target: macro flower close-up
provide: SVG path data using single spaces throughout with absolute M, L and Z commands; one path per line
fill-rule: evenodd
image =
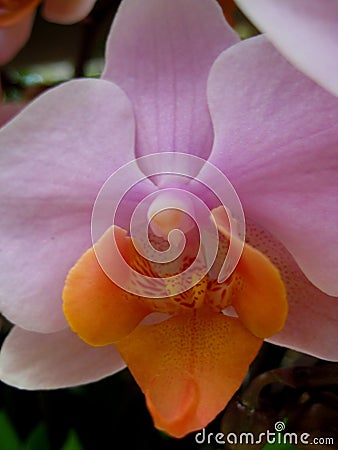
M 42 3 L 42 11 L 45 18 L 53 22 L 64 24 L 71 24 L 80 20 L 86 17 L 95 3 L 95 0 L 2 0 L 0 3 L 0 63 L 1 65 L 9 61 L 25 44 L 29 38 L 35 15 L 36 8 Z
M 104 68 L 101 77 L 68 80 L 38 96 L 0 130 L 1 239 L 0 312 L 12 326 L 2 345 L 0 356 L 0 380 L 7 385 L 26 390 L 47 390 L 85 385 L 113 375 L 127 367 L 144 395 L 154 426 L 177 439 L 204 428 L 220 414 L 240 388 L 265 342 L 328 361 L 337 361 L 337 287 L 338 99 L 287 61 L 264 34 L 242 40 L 224 18 L 221 7 L 215 0 L 122 0 L 106 41 Z M 45 8 L 52 8 L 55 2 L 45 2 Z

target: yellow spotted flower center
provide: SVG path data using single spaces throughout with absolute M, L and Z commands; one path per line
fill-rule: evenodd
M 223 207 L 213 211 L 219 234 L 219 244 L 216 258 L 210 270 L 203 277 L 204 260 L 192 275 L 192 287 L 182 292 L 178 293 L 173 276 L 180 273 L 190 266 L 196 256 L 199 245 L 195 227 L 186 227 L 186 244 L 183 252 L 174 261 L 164 264 L 150 261 L 140 255 L 125 231 L 116 227 L 108 230 L 96 244 L 96 248 L 103 248 L 111 259 L 110 264 L 118 270 L 119 265 L 114 259 L 114 252 L 109 251 L 112 240 L 112 233 L 114 233 L 119 251 L 130 268 L 131 272 L 126 272 L 125 276 L 132 287 L 133 272 L 147 276 L 143 284 L 143 296 L 136 295 L 123 289 L 108 278 L 98 262 L 93 248 L 88 250 L 69 273 L 63 294 L 65 315 L 71 327 L 83 340 L 92 345 L 104 345 L 114 342 L 131 331 L 145 317 L 154 312 L 176 315 L 204 307 L 217 313 L 225 313 L 230 306 L 248 330 L 256 336 L 263 338 L 269 337 L 282 329 L 287 315 L 287 305 L 285 287 L 278 270 L 267 257 L 247 244 L 245 244 L 242 256 L 233 274 L 222 283 L 218 282 L 217 277 L 229 247 L 229 237 Z M 171 224 L 178 225 L 183 218 L 180 214 L 165 211 L 161 217 L 156 219 L 156 234 L 151 226 L 149 232 L 149 240 L 156 250 L 163 251 L 168 247 L 167 237 L 168 233 L 166 217 Z M 158 298 L 152 286 L 152 279 L 162 278 L 167 295 Z M 118 324 L 115 315 L 119 318 Z

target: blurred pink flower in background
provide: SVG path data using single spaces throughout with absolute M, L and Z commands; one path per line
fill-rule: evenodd
M 19 50 L 23 47 L 29 38 L 33 23 L 36 9 L 41 2 L 42 4 L 42 13 L 45 18 L 50 21 L 62 24 L 70 24 L 79 21 L 88 15 L 96 0 L 0 0 L 0 65 L 4 64 L 14 57 Z
M 338 97 L 338 0 L 236 0 L 237 4 L 260 31 L 264 32 L 271 41 L 281 52 L 287 58 L 300 70 L 333 94 Z
M 227 379 L 209 357 L 213 350 L 219 357 L 229 345 L 234 364 L 242 360 L 245 348 L 215 332 L 201 320 L 187 350 L 187 326 L 178 315 L 157 324 L 139 326 L 119 342 L 97 347 L 85 343 L 70 328 L 62 309 L 62 294 L 68 273 L 91 245 L 90 222 L 93 203 L 102 185 L 113 172 L 138 157 L 161 152 L 184 152 L 210 162 L 229 178 L 241 199 L 246 217 L 248 242 L 267 257 L 279 271 L 287 292 L 289 312 L 284 330 L 268 339 L 275 343 L 330 360 L 337 360 L 337 240 L 338 100 L 296 69 L 262 35 L 242 42 L 225 22 L 219 6 L 213 0 L 125 0 L 121 5 L 108 38 L 103 79 L 74 80 L 51 90 L 34 101 L 1 131 L 1 223 L 0 245 L 3 270 L 0 275 L 0 310 L 15 325 L 3 345 L 0 358 L 0 375 L 4 382 L 24 389 L 48 389 L 88 383 L 112 374 L 126 366 L 117 349 L 123 348 L 128 364 L 161 422 L 160 427 L 179 437 L 204 425 L 225 406 Z M 186 390 L 175 384 L 175 378 L 161 370 L 168 364 L 167 354 L 177 374 L 181 366 L 176 361 L 188 362 L 190 370 Z M 145 167 L 134 165 L 135 174 L 145 178 L 144 190 L 138 192 L 139 199 L 149 192 L 161 192 L 161 187 L 145 176 Z M 155 334 L 160 330 L 164 346 L 151 352 L 156 341 L 144 331 L 146 326 Z M 109 316 L 109 327 L 120 329 L 122 316 Z M 182 334 L 169 334 L 170 326 L 177 318 Z M 161 395 L 150 397 L 153 382 L 162 386 Z M 100 317 L 86 318 L 93 330 L 105 309 Z M 218 313 L 212 318 L 225 324 L 228 317 Z M 123 220 L 127 222 L 131 212 L 125 207 Z M 182 344 L 173 358 L 171 349 Z M 123 303 L 123 299 L 111 297 L 112 302 Z M 177 167 L 166 167 L 174 173 Z M 94 296 L 88 300 L 95 306 Z M 135 335 L 142 338 L 132 342 Z

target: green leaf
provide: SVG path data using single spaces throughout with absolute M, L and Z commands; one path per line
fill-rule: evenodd
M 83 450 L 83 448 L 77 435 L 75 431 L 73 430 L 71 430 L 68 435 L 67 439 L 64 445 L 61 450 Z
M 39 423 L 34 429 L 31 433 L 26 441 L 24 447 L 23 445 L 23 450 L 49 450 L 50 446 L 49 445 L 48 435 L 46 425 L 42 423 Z
M 9 420 L 5 412 L 0 410 L 0 448 L 8 450 L 18 450 L 21 445 L 21 441 L 17 435 L 13 426 Z

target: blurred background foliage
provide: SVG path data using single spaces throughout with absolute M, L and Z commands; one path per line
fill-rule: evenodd
M 143 395 L 127 370 L 98 382 L 80 387 L 50 391 L 22 391 L 0 383 L 0 450 L 90 450 L 134 448 L 140 450 L 194 450 L 244 449 L 250 447 L 267 449 L 282 448 L 286 450 L 305 447 L 279 444 L 253 445 L 236 443 L 218 444 L 214 438 L 218 432 L 229 433 L 253 432 L 256 436 L 268 430 L 275 431 L 274 424 L 282 420 L 286 425 L 286 431 L 299 433 L 308 432 L 312 437 L 335 439 L 310 448 L 338 448 L 338 398 L 337 394 L 338 374 L 337 365 L 265 343 L 260 353 L 252 365 L 245 381 L 225 410 L 206 428 L 205 433 L 211 438 L 202 443 L 195 442 L 195 432 L 183 439 L 170 438 L 154 428 L 145 404 Z M 38 13 L 30 40 L 17 57 L 1 69 L 1 81 L 3 89 L 3 101 L 29 101 L 51 87 L 75 77 L 99 77 L 103 67 L 105 42 L 110 26 L 120 2 L 116 0 L 98 0 L 89 17 L 76 25 L 66 26 L 47 23 Z M 258 32 L 236 7 L 232 0 L 220 0 L 221 4 L 228 20 L 244 39 Z M 0 337 L 2 342 L 11 326 L 0 317 Z

